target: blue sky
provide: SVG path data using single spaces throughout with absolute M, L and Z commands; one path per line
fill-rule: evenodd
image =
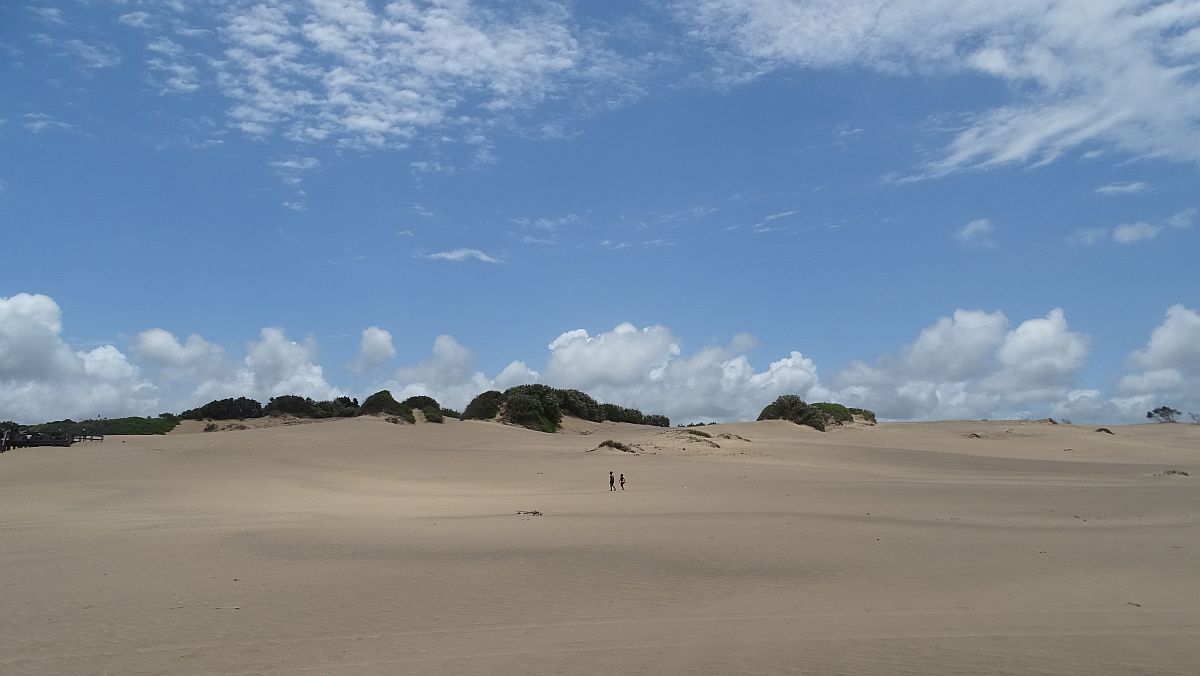
M 864 405 L 896 419 L 1057 415 L 1080 420 L 1133 421 L 1161 402 L 1200 412 L 1200 286 L 1195 269 L 1200 145 L 1200 6 L 1186 1 L 842 2 L 797 0 L 577 3 L 82 0 L 6 4 L 0 11 L 0 221 L 8 244 L 0 283 L 0 420 L 156 413 L 236 395 L 427 393 L 457 407 L 481 390 L 532 381 L 583 388 L 598 397 L 686 419 L 745 419 L 783 392 Z

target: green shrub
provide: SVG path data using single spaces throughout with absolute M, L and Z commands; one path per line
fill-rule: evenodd
M 330 401 L 316 401 L 311 403 L 316 412 L 315 417 L 320 418 L 345 417 L 353 417 L 357 414 L 360 407 L 357 398 L 344 397 L 338 397 Z
M 607 447 L 629 453 L 636 453 L 636 450 L 628 445 L 618 441 L 610 440 L 602 441 L 597 448 Z
M 612 404 L 603 404 L 602 409 L 604 420 L 618 422 L 622 422 L 634 424 L 645 424 L 645 417 L 640 410 L 627 408 Z
M 427 406 L 421 409 L 426 422 L 431 423 L 443 423 L 444 419 L 439 406 L 433 405 L 431 406 Z
M 537 383 L 517 386 L 503 392 L 493 391 L 484 392 L 471 401 L 461 415 L 461 419 L 492 420 L 499 414 L 505 422 L 545 431 L 558 431 L 563 414 L 595 422 L 611 421 L 667 427 L 671 424 L 668 417 L 660 415 L 644 415 L 641 411 L 610 404 L 601 404 L 584 392 L 572 389 L 559 389 Z M 512 399 L 517 395 L 530 398 L 534 401 L 522 399 L 513 404 Z
M 316 417 L 317 410 L 312 399 L 301 397 L 297 395 L 282 395 L 270 398 L 263 410 L 264 415 L 276 417 L 286 415 L 290 415 L 305 418 L 311 418 Z
M 602 406 L 591 396 L 581 391 L 573 389 L 557 390 L 560 401 L 560 408 L 564 414 L 590 421 L 597 422 L 603 421 Z
M 179 419 L 201 420 L 205 419 L 218 420 L 257 418 L 263 416 L 263 407 L 259 402 L 245 397 L 237 397 L 211 401 L 203 406 L 185 411 L 179 415 Z
M 503 417 L 506 422 L 545 432 L 555 432 L 561 423 L 562 415 L 558 393 L 554 388 L 538 384 L 516 386 L 505 391 Z
M 873 411 L 866 409 L 852 407 L 848 409 L 851 414 L 860 416 L 872 423 L 877 423 L 876 415 Z
M 54 434 L 59 433 L 71 434 L 120 435 L 159 435 L 168 433 L 179 424 L 179 419 L 172 416 L 166 419 L 160 416 L 155 418 L 130 417 L 107 419 L 91 419 L 77 422 L 69 419 L 49 422 L 23 427 L 26 433 Z
M 461 420 L 493 420 L 499 413 L 500 406 L 504 403 L 504 394 L 498 391 L 492 390 L 477 395 L 467 406 L 462 413 Z
M 442 407 L 440 412 L 443 417 L 455 419 L 462 419 L 462 414 L 455 410 L 448 408 Z
M 701 430 L 695 429 L 685 429 L 684 431 L 689 434 L 704 438 L 711 438 L 711 434 Z
M 836 424 L 840 424 L 852 422 L 853 418 L 851 411 L 846 407 L 840 404 L 826 402 L 812 403 L 811 407 L 815 408 L 820 411 L 825 415 L 827 422 L 832 422 Z
M 415 418 L 410 407 L 406 407 L 396 401 L 388 390 L 383 390 L 366 397 L 359 409 L 359 415 L 367 415 L 384 414 L 398 417 L 411 424 L 415 424 Z
M 821 431 L 826 431 L 825 416 L 820 410 L 807 404 L 797 395 L 782 395 L 774 402 L 765 407 L 759 415 L 758 420 L 770 420 L 774 419 L 787 420 L 797 424 L 809 426 Z
M 401 403 L 406 408 L 424 409 L 428 407 L 440 408 L 437 401 L 430 397 L 422 395 L 410 397 Z

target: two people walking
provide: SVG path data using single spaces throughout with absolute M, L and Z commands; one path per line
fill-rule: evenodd
M 609 481 L 610 491 L 615 491 L 617 490 L 615 486 L 616 482 L 614 474 L 611 470 L 609 473 Z M 625 485 L 626 481 L 623 473 L 621 473 L 619 481 L 622 491 L 625 490 Z

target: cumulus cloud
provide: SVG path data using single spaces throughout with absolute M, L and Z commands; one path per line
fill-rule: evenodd
M 601 400 L 667 415 L 678 421 L 753 418 L 768 403 L 780 394 L 790 392 L 810 397 L 822 394 L 815 364 L 798 351 L 773 362 L 763 371 L 756 371 L 745 356 L 736 352 L 751 342 L 745 334 L 739 334 L 730 346 L 708 346 L 691 355 L 684 355 L 678 339 L 665 327 L 655 325 L 640 329 L 624 322 L 613 329 L 594 336 L 582 329 L 565 332 L 548 345 L 550 353 L 546 369 L 546 383 L 584 390 Z
M 184 341 L 180 341 L 173 333 L 161 328 L 153 328 L 140 332 L 133 341 L 133 352 L 140 362 L 150 367 L 162 370 L 167 377 L 174 379 L 193 378 L 211 374 L 223 366 L 225 355 L 223 348 L 207 341 L 202 337 L 196 334 L 189 335 Z
M 1190 68 L 1200 53 L 1200 10 L 1189 0 L 1095 2 L 1091 0 L 1020 0 L 998 3 L 991 0 L 812 0 L 804 3 L 791 0 L 679 0 L 672 5 L 693 36 L 721 51 L 716 73 L 744 78 L 777 69 L 862 67 L 897 75 L 967 71 L 1011 85 L 1011 101 L 971 115 L 920 175 L 935 176 L 975 167 L 1049 163 L 1070 151 L 1101 145 L 1137 156 L 1196 161 L 1200 156 L 1200 86 Z
M 990 238 L 994 228 L 990 219 L 978 219 L 967 224 L 955 232 L 955 236 L 958 241 L 965 246 L 982 247 L 991 247 L 995 244 Z
M 441 260 L 453 262 L 461 262 L 469 260 L 476 260 L 487 263 L 498 264 L 504 262 L 478 249 L 464 248 L 459 248 L 453 250 L 428 254 L 423 257 L 434 260 Z
M 1128 360 L 1131 370 L 1118 380 L 1115 396 L 1107 396 L 1096 390 L 1082 390 L 1070 393 L 1056 408 L 1060 416 L 1099 420 L 1144 420 L 1146 412 L 1160 405 L 1168 405 L 1184 411 L 1200 412 L 1200 313 L 1181 304 L 1168 308 L 1162 321 L 1153 329 L 1145 346 L 1131 353 Z
M 240 367 L 231 373 L 202 382 L 192 394 L 191 400 L 199 404 L 215 398 L 244 396 L 264 400 L 274 396 L 291 394 L 319 399 L 327 399 L 342 395 L 342 391 L 325 381 L 323 369 L 317 362 L 318 352 L 315 340 L 310 338 L 301 343 L 291 340 L 281 328 L 268 327 L 262 329 L 258 340 L 247 344 L 247 353 Z
M 451 336 L 443 335 L 435 339 L 430 356 L 417 364 L 398 369 L 392 379 L 383 386 L 391 390 L 397 400 L 418 395 L 432 396 L 445 406 L 461 409 L 476 395 L 492 389 L 505 389 L 514 385 L 537 382 L 540 375 L 526 366 L 523 362 L 515 361 L 506 366 L 495 379 L 488 378 L 484 373 L 475 369 L 473 352 Z
M 1188 411 L 1200 412 L 1200 313 L 1181 304 L 1169 307 L 1161 323 L 1153 330 L 1146 345 L 1131 355 L 1130 362 L 1138 370 L 1123 377 L 1117 388 L 1133 401 L 1141 412 L 1165 404 Z
M 88 351 L 74 351 L 63 339 L 61 310 L 53 299 L 45 295 L 21 293 L 7 298 L 0 297 L 0 419 L 13 419 L 23 422 L 38 422 L 65 417 L 77 418 L 123 414 L 132 411 L 146 414 L 158 405 L 158 395 L 155 387 L 141 379 L 139 371 L 114 345 L 104 345 Z
M 390 331 L 374 326 L 363 329 L 360 345 L 360 350 L 357 358 L 351 365 L 351 370 L 360 373 L 370 372 L 387 364 L 396 354 Z
M 944 317 L 920 333 L 916 341 L 896 354 L 882 357 L 873 364 L 856 362 L 833 378 L 837 399 L 873 408 L 882 416 L 899 419 L 965 418 L 1027 415 L 1034 411 L 1046 409 L 1066 397 L 1088 353 L 1088 337 L 1069 329 L 1063 310 L 1055 308 L 1044 317 L 1026 320 L 1010 331 L 1008 319 L 1000 312 L 957 310 L 952 317 Z

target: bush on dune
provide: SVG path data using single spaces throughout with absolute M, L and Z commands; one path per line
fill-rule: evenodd
M 461 414 L 461 420 L 492 420 L 499 414 L 499 410 L 504 401 L 504 393 L 494 390 L 478 394 L 467 406 Z
M 382 414 L 397 417 L 411 424 L 415 424 L 415 418 L 410 407 L 406 407 L 395 400 L 389 390 L 382 390 L 371 395 L 364 400 L 358 411 L 358 415 L 373 415 Z
M 758 420 L 788 420 L 797 424 L 808 426 L 824 432 L 831 425 L 839 425 L 853 421 L 856 414 L 871 422 L 875 422 L 875 414 L 870 410 L 858 408 L 849 408 L 837 403 L 823 402 L 811 404 L 806 403 L 797 395 L 790 394 L 781 396 L 765 407 L 759 415 Z
M 510 388 L 504 392 L 503 420 L 509 423 L 545 432 L 556 432 L 561 423 L 562 417 L 561 401 L 556 390 L 548 386 L 539 384 L 529 384 Z
M 185 411 L 179 415 L 179 419 L 190 420 L 222 420 L 258 418 L 263 416 L 263 406 L 257 401 L 243 397 L 237 397 L 211 401 L 203 406 Z

